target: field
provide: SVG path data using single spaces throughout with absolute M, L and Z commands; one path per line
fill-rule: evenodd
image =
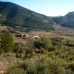
M 51 37 L 49 36 L 55 37 L 53 36 L 58 36 L 62 37 L 66 39 L 66 38 L 69 39 L 73 40 L 74 38 L 74 30 L 72 29 L 62 27 L 59 25 L 55 25 L 54 28 L 55 26 L 55 31 L 45 32 L 47 31 L 35 31 L 33 30 L 27 33 L 25 32 L 16 31 L 17 33 L 22 34 L 29 35 L 29 37 L 40 36 L 48 36 Z M 26 43 L 26 39 L 22 39 L 21 37 L 17 37 L 13 35 L 14 42 L 20 43 L 24 43 L 25 44 Z M 6 30 L 7 28 L 7 26 L 0 26 L 0 31 Z M 11 30 L 13 29 L 11 28 L 10 28 Z
M 48 36 L 57 36 L 58 34 L 50 32 L 42 31 L 32 31 L 28 34 L 31 34 L 39 36 L 47 35 Z
M 26 42 L 26 40 L 25 40 L 20 37 L 13 36 L 14 42 L 17 43 L 21 43 L 25 44 Z
M 21 32 L 22 33 L 34 36 L 45 36 L 43 35 L 47 36 L 51 36 L 53 37 L 57 36 L 65 38 L 65 39 L 74 40 L 74 30 L 72 29 L 68 29 L 70 28 L 63 27 L 59 25 L 55 25 L 54 28 L 55 26 L 55 31 L 45 32 L 47 31 L 30 31 L 29 33 Z M 20 33 L 19 30 L 18 32 Z
M 0 31 L 6 30 L 7 28 L 7 26 L 0 26 Z
M 73 36 L 74 36 L 74 30 L 69 28 L 63 27 L 59 25 L 55 25 L 54 28 L 55 26 L 55 31 L 52 31 L 52 32 L 57 34 L 60 35 Z

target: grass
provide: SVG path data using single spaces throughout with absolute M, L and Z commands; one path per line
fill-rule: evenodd
M 25 44 L 26 42 L 26 40 L 21 38 L 22 37 L 19 37 L 13 36 L 13 39 L 15 43 L 21 43 Z
M 7 26 L 0 26 L 0 31 L 6 30 L 7 28 Z
M 74 41 L 74 37 L 62 35 L 58 36 L 69 40 L 70 40 Z

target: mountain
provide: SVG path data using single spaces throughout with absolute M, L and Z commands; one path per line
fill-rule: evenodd
M 54 17 L 52 18 L 53 20 L 54 21 L 58 24 L 62 25 L 61 26 L 70 28 L 74 29 L 74 11 L 72 12 L 70 12 L 64 16 L 58 17 Z
M 2 25 L 6 25 L 11 27 L 16 28 L 16 26 L 20 26 L 21 27 L 26 29 L 24 30 L 30 30 L 35 29 L 42 30 L 51 31 L 49 30 L 54 30 L 54 28 L 52 24 L 54 24 L 54 21 L 50 18 L 47 17 L 47 16 L 37 13 L 26 8 L 20 6 L 16 4 L 9 2 L 0 2 L 0 22 Z

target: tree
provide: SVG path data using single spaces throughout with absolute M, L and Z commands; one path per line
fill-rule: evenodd
M 34 42 L 34 46 L 37 48 L 43 48 L 47 50 L 51 47 L 49 46 L 52 46 L 52 42 L 51 39 L 50 39 L 46 36 L 41 37 L 39 40 L 38 40 Z
M 6 30 L 1 34 L 1 44 L 2 42 L 1 48 L 2 48 L 4 52 L 8 52 L 13 50 L 14 44 L 13 39 L 9 32 Z
M 49 48 L 52 44 L 50 39 L 46 36 L 45 36 L 40 39 L 40 40 L 42 44 L 43 48 L 48 49 L 49 49 Z

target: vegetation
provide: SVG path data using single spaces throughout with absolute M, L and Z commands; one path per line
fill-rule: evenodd
M 74 21 L 74 20 L 70 20 L 68 21 L 63 23 L 61 26 L 70 28 L 74 29 L 74 23 L 73 25 Z
M 7 68 L 5 72 L 7 73 L 5 74 L 74 74 L 74 41 L 72 40 L 73 41 L 59 37 L 52 37 L 50 38 L 46 36 L 41 37 L 38 39 L 28 39 L 28 41 L 26 45 L 19 43 L 13 43 L 13 40 L 11 35 L 8 31 L 4 30 L 6 31 L 1 32 L 0 38 L 0 54 L 3 54 L 4 57 L 8 59 L 5 60 L 8 60 L 8 64 Z M 10 54 L 12 55 L 8 55 L 8 52 L 12 53 Z M 3 53 L 1 53 L 2 50 Z M 14 44 L 14 48 L 13 46 Z
M 5 31 L 0 32 L 0 61 L 1 65 L 3 65 L 5 74 L 74 74 L 74 40 L 71 40 L 67 38 L 57 37 L 53 37 L 43 36 L 39 38 L 26 38 L 24 39 L 28 42 L 24 43 L 14 43 L 12 35 L 8 32 L 10 31 L 5 30 Z M 54 22 L 49 18 L 45 16 L 34 12 L 27 9 L 21 7 L 15 4 L 7 2 L 0 2 L 0 22 L 3 26 L 4 24 L 9 26 L 14 27 L 14 28 L 19 30 L 20 28 L 22 31 L 22 27 L 24 27 L 24 31 L 28 32 L 29 30 L 34 29 L 39 30 L 44 30 L 48 31 L 54 29 L 52 26 L 52 25 Z M 73 28 L 74 12 L 70 13 L 69 13 L 63 17 L 59 17 L 51 18 L 57 23 L 62 25 L 63 26 Z M 13 31 L 12 31 L 13 33 L 15 32 Z M 11 29 L 10 30 L 11 32 Z
M 51 18 L 48 18 L 47 16 L 36 13 L 28 9 L 22 7 L 13 3 L 7 2 L 0 2 L 0 16 L 1 14 L 0 19 L 1 17 L 0 22 L 2 25 L 6 25 L 14 28 L 17 29 L 16 26 L 21 26 L 21 27 L 26 29 L 23 31 L 27 31 L 27 32 L 34 29 L 35 31 L 35 29 L 38 30 L 46 30 L 47 31 L 54 30 L 54 27 L 52 26 L 54 23 Z M 19 29 L 20 31 L 20 28 Z
M 13 51 L 14 45 L 13 39 L 9 32 L 5 30 L 6 31 L 2 32 L 1 37 L 1 47 L 2 51 L 6 52 Z
M 54 20 L 52 21 L 54 21 L 58 24 L 62 25 L 61 26 L 70 28 L 74 29 L 74 12 L 70 12 L 64 16 L 51 18 Z
M 34 47 L 36 48 L 40 48 L 38 49 L 43 48 L 47 50 L 52 46 L 52 43 L 50 39 L 46 36 L 43 37 L 41 37 L 38 41 L 37 39 L 34 43 Z

